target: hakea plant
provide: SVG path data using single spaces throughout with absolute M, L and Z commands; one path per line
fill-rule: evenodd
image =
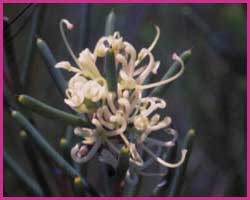
M 66 96 L 65 103 L 78 113 L 87 113 L 94 128 L 78 127 L 73 130 L 75 134 L 83 138 L 82 142 L 77 144 L 72 148 L 71 153 L 73 160 L 79 163 L 87 162 L 96 155 L 99 150 L 100 154 L 100 160 L 109 164 L 116 168 L 121 147 L 125 145 L 130 154 L 130 166 L 127 172 L 127 179 L 131 181 L 131 176 L 139 174 L 142 175 L 166 175 L 163 173 L 148 173 L 143 171 L 155 162 L 154 161 L 167 168 L 175 168 L 179 166 L 184 162 L 187 151 L 185 148 L 181 152 L 181 159 L 176 163 L 170 163 L 165 161 L 159 156 L 162 149 L 174 146 L 177 138 L 177 133 L 174 129 L 168 128 L 171 123 L 171 119 L 168 115 L 162 119 L 155 111 L 166 108 L 166 103 L 163 99 L 152 96 L 147 96 L 143 97 L 143 91 L 152 88 L 158 87 L 171 82 L 178 78 L 184 72 L 184 63 L 180 57 L 174 52 L 173 59 L 179 62 L 181 66 L 180 71 L 168 79 L 153 83 L 147 84 L 143 84 L 151 73 L 156 74 L 161 61 L 156 61 L 152 53 L 160 35 L 160 29 L 155 25 L 156 35 L 151 45 L 147 48 L 142 48 L 138 54 L 133 45 L 123 39 L 119 32 L 116 32 L 112 35 L 101 37 L 92 52 L 87 48 L 81 52 L 78 57 L 73 52 L 65 36 L 64 27 L 70 30 L 74 27 L 67 19 L 60 20 L 60 29 L 62 36 L 64 42 L 77 67 L 72 66 L 68 61 L 62 61 L 57 63 L 54 67 L 64 69 L 75 74 L 69 81 L 66 91 Z M 113 56 L 113 63 L 108 63 L 107 68 L 113 68 L 113 77 L 105 77 L 99 70 L 97 64 L 97 59 L 106 57 Z M 156 131 L 167 128 L 166 133 L 171 134 L 173 138 L 169 141 L 162 141 L 150 137 Z M 150 157 L 146 160 L 142 159 L 143 152 L 146 152 Z M 161 148 L 155 152 L 150 149 L 155 146 Z
M 160 182 L 155 188 L 152 194 L 156 195 L 173 196 L 179 193 L 190 153 L 194 134 L 192 128 L 187 134 L 182 142 L 180 154 L 176 160 L 178 132 L 170 127 L 172 119 L 168 116 L 161 117 L 157 110 L 166 108 L 166 103 L 164 99 L 160 98 L 169 84 L 182 75 L 184 71 L 184 64 L 191 55 L 191 51 L 185 51 L 179 57 L 175 52 L 172 57 L 174 62 L 159 82 L 148 83 L 151 74 L 156 74 L 160 65 L 160 61 L 156 60 L 152 52 L 160 36 L 160 27 L 155 26 L 156 34 L 149 48 L 142 48 L 138 53 L 133 45 L 123 39 L 119 32 L 114 32 L 114 15 L 112 11 L 107 18 L 105 29 L 105 35 L 98 40 L 93 51 L 86 48 L 76 56 L 73 52 L 66 37 L 65 28 L 72 31 L 73 25 L 68 20 L 62 19 L 59 24 L 63 40 L 75 64 L 65 61 L 61 61 L 57 63 L 47 44 L 41 39 L 37 37 L 36 44 L 46 64 L 47 68 L 64 100 L 65 104 L 72 109 L 72 112 L 65 112 L 50 106 L 32 97 L 22 94 L 16 100 L 6 86 L 4 93 L 13 117 L 22 127 L 25 131 L 21 131 L 20 136 L 25 143 L 25 147 L 32 148 L 27 150 L 30 157 L 38 148 L 33 148 L 30 142 L 34 142 L 39 149 L 68 175 L 70 183 L 74 179 L 74 195 L 93 196 L 103 196 L 83 175 L 79 169 L 72 163 L 72 159 L 77 163 L 88 163 L 93 157 L 98 157 L 100 162 L 111 166 L 115 172 L 114 176 L 107 174 L 105 187 L 113 188 L 112 193 L 126 196 L 135 195 L 135 191 L 139 186 L 139 176 L 161 176 Z M 47 118 L 63 122 L 68 125 L 66 137 L 61 139 L 60 146 L 63 151 L 61 156 L 40 133 L 35 126 L 28 120 L 33 118 L 23 107 Z M 17 163 L 5 151 L 4 158 L 6 163 L 35 195 L 51 195 L 45 180 L 40 178 L 36 181 L 26 175 Z M 43 171 L 34 157 L 31 161 L 36 168 L 35 172 L 43 178 Z M 72 126 L 75 134 L 81 138 L 80 142 L 72 146 L 71 136 L 72 132 Z M 67 84 L 60 69 L 65 69 L 73 74 Z M 170 140 L 157 139 L 154 135 L 159 132 L 163 132 Z M 144 90 L 153 89 L 146 97 Z M 158 170 L 154 171 L 156 164 Z M 109 193 L 107 188 L 105 195 Z M 99 65 L 103 62 L 103 67 Z

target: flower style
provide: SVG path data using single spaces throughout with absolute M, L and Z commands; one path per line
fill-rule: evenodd
M 147 78 L 151 73 L 156 74 L 161 62 L 155 60 L 152 51 L 158 41 L 160 34 L 159 26 L 155 26 L 156 31 L 156 35 L 151 45 L 147 48 L 141 49 L 138 54 L 132 44 L 123 40 L 118 31 L 112 35 L 101 37 L 95 47 L 93 53 L 88 49 L 83 50 L 77 58 L 74 54 L 66 38 L 64 31 L 64 24 L 69 31 L 74 27 L 68 20 L 62 19 L 60 23 L 60 28 L 64 42 L 77 67 L 73 67 L 68 61 L 62 61 L 56 64 L 55 67 L 64 69 L 75 74 L 69 81 L 64 102 L 78 113 L 88 113 L 94 128 L 76 127 L 73 132 L 78 136 L 82 137 L 83 141 L 72 148 L 71 153 L 72 158 L 77 162 L 82 163 L 88 161 L 99 152 L 100 161 L 105 162 L 116 168 L 121 147 L 125 145 L 129 149 L 130 155 L 130 166 L 127 175 L 127 181 L 136 182 L 136 178 L 137 174 L 152 176 L 158 175 L 161 176 L 166 173 L 158 173 L 144 172 L 147 168 L 156 162 L 165 167 L 170 168 L 174 168 L 179 166 L 184 162 L 187 150 L 183 149 L 181 153 L 181 159 L 176 163 L 169 163 L 160 157 L 164 148 L 168 148 L 174 146 L 177 139 L 177 133 L 174 129 L 168 128 L 171 123 L 171 118 L 167 116 L 161 119 L 160 115 L 155 112 L 159 109 L 164 109 L 167 103 L 161 98 L 149 96 L 143 97 L 142 92 L 145 90 L 167 84 L 177 79 L 184 72 L 184 63 L 177 54 L 173 53 L 173 59 L 178 61 L 181 65 L 181 69 L 173 76 L 168 79 L 153 83 L 143 84 Z M 116 70 L 118 71 L 117 86 L 117 91 L 109 91 L 108 86 L 108 77 L 104 77 L 96 65 L 97 59 L 105 57 L 108 51 L 113 52 Z M 151 137 L 156 131 L 165 129 L 166 134 L 173 136 L 170 141 L 162 141 Z M 146 159 L 142 157 L 143 152 L 149 155 Z

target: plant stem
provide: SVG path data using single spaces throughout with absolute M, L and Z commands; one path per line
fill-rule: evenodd
M 80 174 L 66 161 L 64 159 L 60 154 L 56 152 L 54 148 L 50 146 L 50 145 L 35 128 L 20 112 L 14 110 L 13 112 L 12 110 L 12 117 L 29 133 L 31 137 L 39 148 L 58 165 L 72 178 L 74 178 L 78 176 L 81 177 L 82 182 L 85 188 L 86 194 L 91 194 L 98 195 L 98 194 L 90 185 L 84 178 L 82 178 Z
M 27 72 L 34 56 L 35 50 L 35 45 L 36 35 L 39 34 L 39 33 L 41 29 L 44 17 L 45 5 L 41 4 L 36 8 L 36 9 L 34 14 L 32 18 L 31 30 L 30 31 L 29 40 L 28 40 L 26 49 L 25 56 L 23 60 L 21 78 L 20 76 L 21 82 L 25 87 L 25 81 L 27 78 Z
M 12 157 L 6 152 L 4 150 L 4 161 L 5 163 L 10 169 L 18 178 L 21 182 L 23 182 L 31 194 L 37 196 L 43 196 L 43 194 L 42 190 L 36 181 L 23 171 L 23 169 L 18 165 L 16 161 L 14 161 Z
M 51 193 L 45 178 L 44 179 L 44 174 L 39 164 L 38 160 L 38 156 L 36 151 L 30 139 L 27 134 L 24 130 L 21 130 L 19 134 L 20 137 L 22 141 L 24 149 L 29 160 L 33 171 L 37 181 L 40 185 L 43 191 L 46 196 L 50 196 L 51 194 Z
M 186 149 L 188 150 L 185 161 L 184 162 L 180 167 L 176 169 L 174 176 L 171 182 L 168 196 L 179 196 L 182 186 L 184 182 L 185 174 L 189 158 L 191 154 L 193 144 L 195 136 L 196 135 L 194 130 L 192 129 L 190 129 L 187 133 L 187 134 L 182 145 L 182 149 Z
M 108 36 L 113 34 L 115 29 L 115 24 L 116 18 L 115 14 L 113 10 L 111 10 L 111 12 L 109 14 L 106 19 L 105 28 L 105 33 L 104 31 L 105 36 Z
M 109 91 L 116 92 L 117 88 L 117 71 L 115 63 L 114 52 L 110 50 L 106 53 L 104 65 L 104 71 L 105 77 L 108 83 L 108 87 Z
M 64 97 L 65 95 L 66 85 L 67 85 L 64 77 L 60 69 L 55 68 L 56 61 L 51 51 L 48 46 L 41 38 L 37 38 L 36 43 L 37 46 L 44 60 L 48 70 L 57 87 L 57 88 L 62 96 Z
M 84 118 L 65 112 L 60 110 L 52 107 L 34 98 L 27 95 L 23 95 L 23 94 L 18 96 L 18 102 L 23 106 L 40 115 L 48 118 L 53 119 L 64 122 L 68 124 L 74 125 L 77 126 L 83 126 L 87 127 L 91 126 L 87 122 L 82 119 Z

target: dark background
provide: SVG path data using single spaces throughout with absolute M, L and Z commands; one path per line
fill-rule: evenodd
M 168 105 L 166 111 L 173 119 L 173 126 L 179 131 L 181 139 L 189 128 L 194 128 L 197 132 L 197 136 L 189 164 L 183 189 L 182 196 L 246 196 L 246 190 L 246 5 L 241 4 L 94 4 L 46 4 L 39 28 L 38 36 L 45 40 L 50 47 L 57 60 L 71 60 L 62 41 L 59 30 L 59 20 L 64 17 L 74 24 L 75 28 L 68 34 L 73 50 L 77 54 L 84 48 L 89 47 L 92 51 L 96 42 L 103 34 L 106 16 L 112 8 L 117 15 L 116 28 L 126 40 L 132 43 L 138 51 L 143 47 L 148 47 L 155 35 L 154 24 L 158 25 L 161 30 L 160 39 L 153 52 L 156 58 L 161 61 L 158 76 L 153 76 L 152 81 L 159 79 L 172 63 L 171 56 L 174 52 L 180 53 L 185 50 L 192 48 L 192 57 L 186 68 L 184 75 L 172 84 L 164 95 Z M 34 55 L 25 80 L 25 92 L 45 102 L 58 108 L 64 109 L 63 101 L 46 69 L 45 64 L 34 48 Z M 19 70 L 22 75 L 26 51 L 26 47 L 31 30 L 31 19 L 34 14 L 31 10 L 37 8 L 30 8 L 27 13 L 11 25 L 12 35 L 9 40 L 13 42 Z M 6 111 L 4 117 L 4 147 L 19 163 L 25 169 L 31 174 L 23 148 L 18 137 L 18 129 Z M 57 149 L 59 140 L 64 134 L 66 126 L 58 123 L 35 115 L 36 125 L 52 145 Z M 4 191 L 10 195 L 23 195 L 22 186 L 6 168 L 4 174 Z M 23 4 L 4 4 L 4 16 L 9 17 L 10 21 L 27 5 Z M 143 190 L 139 191 L 139 195 L 151 195 L 150 179 L 148 179 Z

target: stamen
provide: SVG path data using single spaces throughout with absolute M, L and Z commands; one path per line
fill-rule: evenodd
M 143 144 L 141 144 L 142 148 L 151 156 L 160 164 L 166 167 L 171 168 L 175 168 L 180 166 L 185 160 L 186 155 L 187 153 L 187 149 L 183 149 L 181 152 L 181 159 L 176 163 L 169 163 L 165 161 L 159 157 L 158 157 L 147 147 Z
M 64 31 L 63 25 L 65 24 L 68 30 L 71 30 L 73 28 L 73 24 L 72 24 L 66 19 L 61 19 L 60 23 L 59 25 L 61 34 L 64 42 L 70 54 L 77 65 L 80 69 L 80 65 L 75 55 L 72 50 L 66 37 L 66 35 Z
M 125 47 L 125 51 L 129 54 L 130 57 L 128 65 L 128 74 L 131 78 L 132 76 L 134 71 L 135 63 L 136 55 L 136 51 L 134 47 L 129 43 L 128 42 L 124 42 Z
M 102 108 L 99 108 L 97 111 L 97 117 L 101 124 L 107 128 L 110 129 L 114 129 L 114 127 L 115 129 L 114 124 L 110 123 L 111 122 L 105 121 L 105 118 L 104 120 L 103 115 L 104 113 Z
M 160 35 L 160 28 L 156 25 L 155 24 L 156 34 L 156 35 L 152 43 L 148 49 L 148 51 L 150 51 L 151 52 L 155 46 L 159 39 Z
M 125 110 L 124 114 L 126 117 L 127 119 L 130 109 L 131 109 L 130 104 L 130 102 L 125 98 L 122 98 L 118 99 L 118 104 L 119 104 L 125 108 Z
M 128 74 L 129 73 L 127 60 L 126 60 L 124 56 L 120 54 L 117 54 L 116 57 L 116 61 L 117 63 L 121 63 L 122 65 L 122 70 L 123 70 Z
M 133 75 L 134 77 L 139 75 L 140 74 L 145 70 L 146 66 L 146 65 L 143 66 L 135 70 Z
M 164 108 L 166 107 L 166 102 L 162 99 L 155 97 L 146 97 L 141 100 L 142 103 L 146 103 L 146 104 L 150 103 L 150 106 L 146 109 L 142 111 L 141 112 L 142 115 L 147 116 L 149 115 L 154 111 L 159 108 L 163 109 Z
M 145 49 L 145 57 L 148 56 L 149 56 L 149 62 L 145 69 L 137 79 L 136 79 L 138 83 L 142 84 L 148 76 L 154 67 L 155 65 L 154 57 L 153 57 L 152 53 Z
M 155 65 L 153 69 L 152 68 L 152 73 L 155 74 L 157 74 L 158 69 L 160 65 L 160 61 L 157 61 L 156 63 L 155 61 Z
M 173 59 L 178 61 L 179 63 L 180 61 L 181 67 L 181 68 L 178 73 L 174 75 L 168 79 L 153 83 L 145 85 L 137 85 L 137 88 L 143 90 L 152 88 L 167 84 L 175 80 L 183 74 L 184 70 L 185 66 L 184 68 L 184 63 L 180 57 L 178 56 L 176 55 L 178 54 L 173 54 Z
M 156 35 L 152 43 L 148 48 L 148 50 L 147 48 L 148 52 L 151 52 L 155 46 L 159 39 L 160 33 L 160 28 L 156 25 L 155 24 L 156 34 Z M 138 56 L 138 58 L 135 64 L 136 67 L 146 56 L 147 55 L 143 53 L 143 49 L 144 50 L 143 48 L 139 53 Z

